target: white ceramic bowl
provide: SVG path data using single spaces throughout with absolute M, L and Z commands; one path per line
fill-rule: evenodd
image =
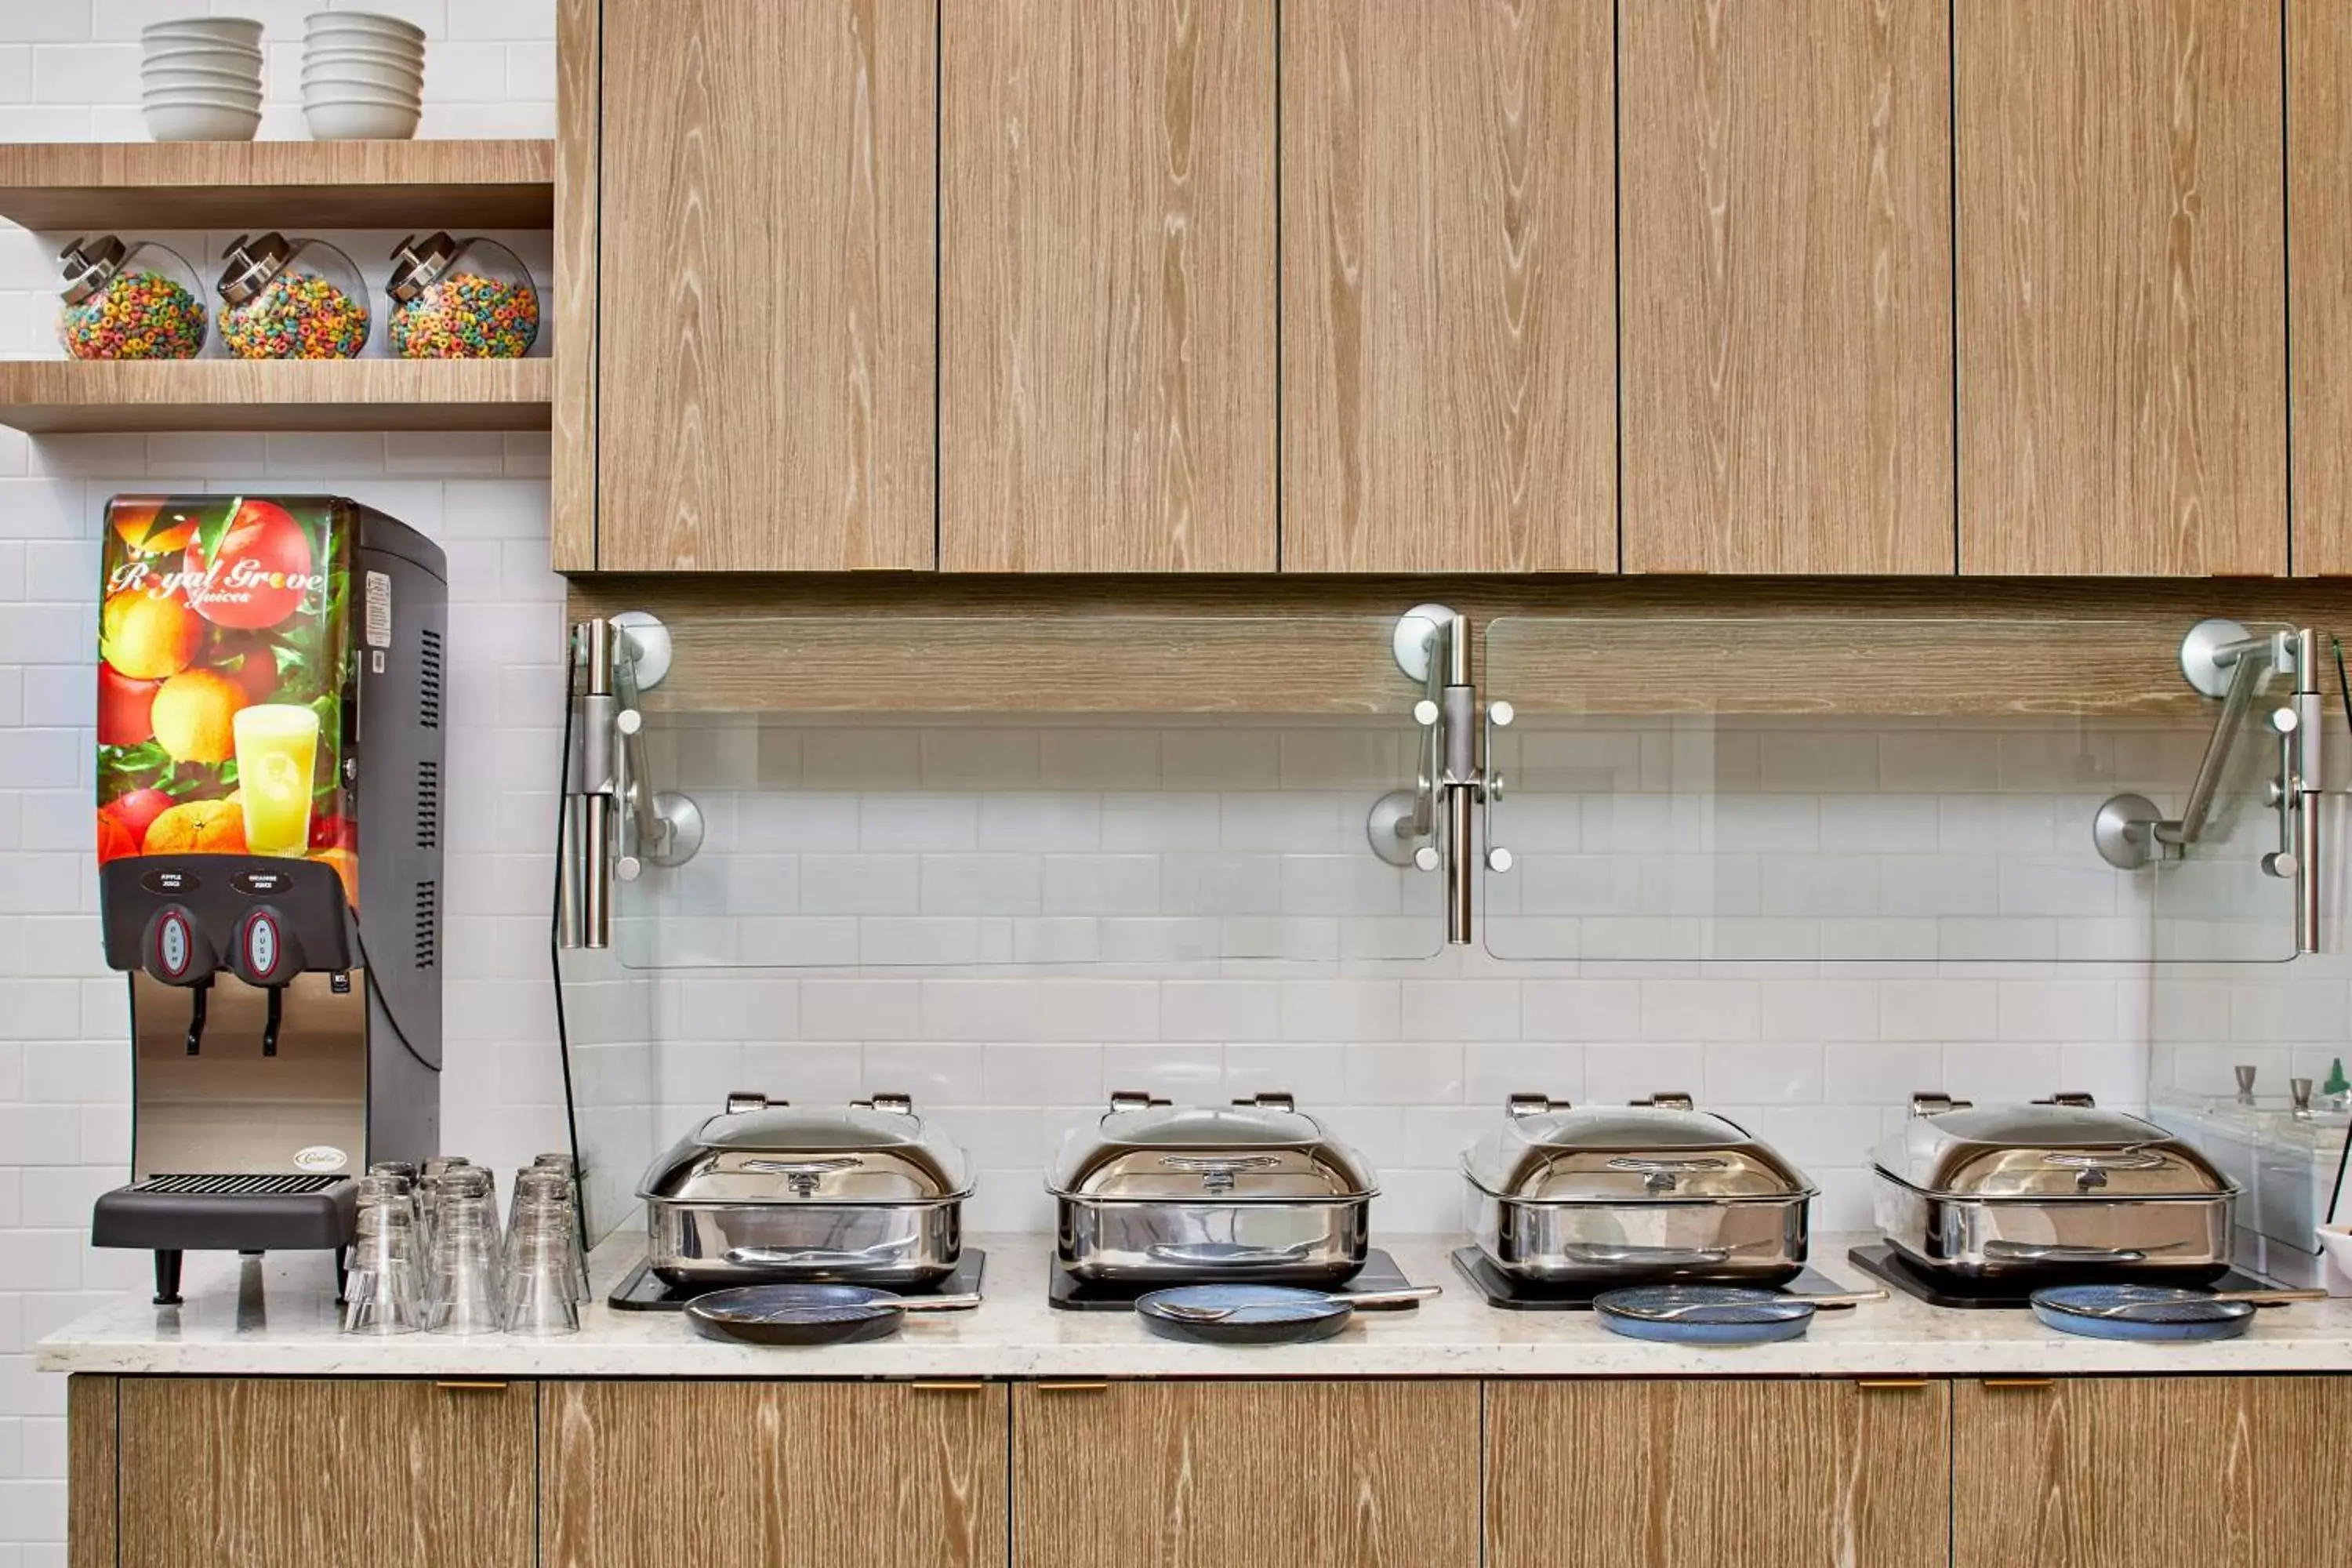
M 222 94 L 232 97 L 250 95 L 257 99 L 263 90 L 258 79 L 219 71 L 193 68 L 154 68 L 142 71 L 142 95 L 152 96 L 161 91 L 185 89 Z
M 354 35 L 337 34 L 308 39 L 303 47 L 305 61 L 331 55 L 360 54 L 420 69 L 425 66 L 425 50 L 394 46 L 383 40 Z
M 366 12 L 337 10 L 313 13 L 305 17 L 306 32 L 312 35 L 333 29 L 361 30 L 405 40 L 421 47 L 426 38 L 423 28 L 401 18 Z
M 194 41 L 224 47 L 237 47 L 258 52 L 263 34 L 263 23 L 257 20 L 232 17 L 199 16 L 167 19 L 148 25 L 142 29 L 142 40 L 152 47 L 160 41 Z
M 414 99 L 421 93 L 422 73 L 376 61 L 334 59 L 305 64 L 301 73 L 301 81 L 306 92 L 313 82 L 331 81 L 365 85 Z
M 238 142 L 254 140 L 261 119 L 260 110 L 196 102 L 170 102 L 143 104 L 142 114 L 152 140 L 159 142 Z
M 177 67 L 192 66 L 258 74 L 263 65 L 262 52 L 219 45 L 190 42 L 147 46 L 142 56 L 142 68 L 168 65 Z
M 413 138 L 419 121 L 419 112 L 413 108 L 360 101 L 305 101 L 304 118 L 313 139 L 323 141 L 357 140 L 405 140 Z

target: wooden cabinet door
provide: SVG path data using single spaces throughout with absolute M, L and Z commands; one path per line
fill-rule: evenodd
M 1006 1393 L 1002 1385 L 840 1382 L 698 1383 L 609 1381 L 546 1384 L 541 1429 L 541 1561 L 545 1568 L 639 1568 L 656 1563 L 693 1564 L 695 1568 L 765 1568 L 806 1564 L 835 1568 L 1002 1568 L 1006 1554 Z
M 1954 22 L 1961 562 L 1970 574 L 2280 574 L 2287 565 L 2281 0 L 2112 0 L 2087 5 L 2033 0 L 1958 0 Z
M 2352 1448 L 2352 1377 L 2231 1377 L 2067 1378 L 2035 1387 L 1961 1381 L 1954 1393 L 1953 1565 L 1959 1568 L 2242 1568 L 2245 1565 L 2341 1561 L 2352 1534 L 2352 1509 L 2341 1484 L 2342 1457 Z
M 605 571 L 927 569 L 934 565 L 933 402 L 936 127 L 936 15 L 931 0 L 607 0 L 603 8 L 596 395 L 597 565 Z
M 1498 1382 L 1486 1385 L 1486 1568 L 1827 1568 L 1849 1563 L 1878 1568 L 1941 1568 L 1947 1563 L 1949 1466 L 1948 1384 L 1875 1388 L 1847 1381 L 1725 1380 Z
M 1286 0 L 1282 8 L 1282 567 L 1292 572 L 1606 572 L 1617 566 L 1614 86 L 1611 0 Z
M 1664 573 L 1944 574 L 1954 572 L 1948 12 L 1947 2 L 1645 0 L 1620 10 L 1624 570 Z
M 1478 1386 L 1470 1382 L 1133 1382 L 1072 1388 L 1024 1384 L 1014 1394 L 1013 1563 L 1021 1568 L 1473 1568 L 1477 1563 Z
M 2287 7 L 2287 214 L 2289 255 L 2292 453 L 2293 568 L 2299 574 L 2352 574 L 2352 382 L 2345 369 L 2352 361 L 2352 182 L 2345 178 L 2344 149 L 2352 143 L 2352 0 L 2298 0 Z
M 420 1381 L 124 1377 L 118 1380 L 119 1562 L 123 1568 L 409 1568 L 420 1563 L 466 1563 L 471 1568 L 524 1568 L 534 1562 L 531 1536 L 535 1389 L 528 1383 L 452 1387 Z
M 1101 4 L 1099 0 L 944 0 L 940 409 L 941 565 L 967 572 L 1270 572 L 1276 563 L 1274 0 L 1196 0 L 1191 5 Z

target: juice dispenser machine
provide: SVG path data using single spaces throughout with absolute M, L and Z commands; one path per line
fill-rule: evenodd
M 332 1249 L 340 1261 L 353 1231 L 355 1181 L 373 1161 L 423 1161 L 437 1152 L 441 1047 L 440 910 L 446 568 L 442 550 L 396 520 L 339 497 L 118 496 L 107 507 L 98 671 L 97 841 L 106 962 L 128 975 L 135 1080 L 131 1182 L 97 1200 L 92 1242 L 154 1252 L 157 1302 L 176 1302 L 182 1255 L 188 1250 Z

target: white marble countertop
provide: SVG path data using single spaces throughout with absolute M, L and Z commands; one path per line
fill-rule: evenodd
M 39 1342 L 38 1367 L 48 1372 L 171 1374 L 469 1377 L 1079 1378 L 1307 1376 L 1892 1375 L 2352 1372 L 2352 1300 L 2266 1308 L 2246 1337 L 2209 1344 L 2127 1344 L 2060 1335 L 2022 1311 L 1939 1310 L 1905 1297 L 1820 1313 L 1803 1340 L 1734 1349 L 1654 1344 L 1611 1334 L 1587 1312 L 1508 1312 L 1489 1308 L 1447 1261 L 1459 1237 L 1379 1237 L 1413 1283 L 1443 1285 L 1445 1294 L 1406 1312 L 1362 1312 L 1335 1339 L 1297 1346 L 1212 1347 L 1171 1342 L 1146 1331 L 1129 1314 L 1056 1311 L 1046 1301 L 1050 1237 L 1025 1235 L 971 1237 L 989 1253 L 979 1310 L 911 1317 L 897 1337 L 866 1344 L 814 1348 L 743 1347 L 698 1338 L 677 1313 L 614 1311 L 601 1301 L 584 1309 L 582 1332 L 559 1338 L 345 1337 L 337 1331 L 330 1268 L 324 1255 L 289 1255 L 250 1263 L 222 1256 L 190 1257 L 185 1305 L 160 1309 L 135 1296 L 92 1312 Z M 1846 1263 L 1847 1246 L 1868 1237 L 1816 1237 L 1813 1266 L 1857 1289 L 1874 1284 Z M 598 1249 L 593 1270 L 602 1293 L 635 1261 L 642 1238 L 618 1236 Z

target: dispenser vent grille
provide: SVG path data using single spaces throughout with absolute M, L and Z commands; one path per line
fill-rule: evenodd
M 420 970 L 435 968 L 437 958 L 437 883 L 432 880 L 420 880 L 416 885 L 415 925 L 415 966 Z
M 436 730 L 441 727 L 443 677 L 443 638 L 438 631 L 425 627 L 421 633 L 418 698 L 419 723 L 425 728 Z

